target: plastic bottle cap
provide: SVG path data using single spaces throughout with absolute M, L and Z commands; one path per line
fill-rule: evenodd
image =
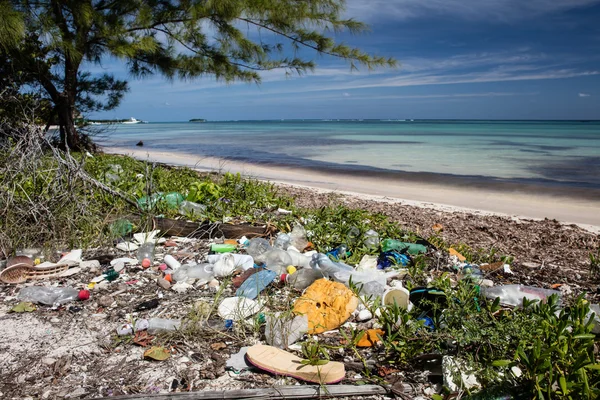
M 151 264 L 151 263 L 150 259 L 146 258 L 144 258 L 141 265 L 142 265 L 143 268 L 149 268 Z
M 78 299 L 83 301 L 84 300 L 88 300 L 90 297 L 90 292 L 87 290 L 80 290 L 78 294 Z
M 288 274 L 282 274 L 280 277 L 280 282 L 285 283 L 286 281 L 286 276 L 287 278 Z
M 296 272 L 298 270 L 294 267 L 295 266 L 289 265 L 286 269 L 288 273 L 288 274 L 292 274 Z
M 162 264 L 159 265 L 159 269 L 162 271 L 164 271 L 168 268 L 167 264 L 162 263 Z

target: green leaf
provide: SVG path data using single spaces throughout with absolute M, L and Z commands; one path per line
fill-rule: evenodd
M 573 339 L 580 340 L 584 340 L 595 339 L 596 335 L 592 334 L 581 334 L 574 336 Z
M 600 364 L 589 364 L 591 365 L 586 365 L 585 368 L 596 370 L 600 370 Z
M 496 360 L 492 362 L 492 366 L 499 367 L 504 367 L 509 365 L 513 363 L 512 362 L 511 360 Z
M 25 312 L 32 312 L 36 310 L 37 308 L 33 303 L 29 302 L 21 302 L 15 306 L 9 311 L 12 312 L 20 313 Z
M 561 375 L 559 379 L 559 382 L 562 392 L 563 395 L 566 395 L 568 392 L 566 379 L 564 375 Z

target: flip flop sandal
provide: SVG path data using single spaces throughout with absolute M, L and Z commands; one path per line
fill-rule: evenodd
M 59 264 L 41 268 L 32 266 L 24 263 L 20 263 L 4 269 L 0 273 L 0 281 L 10 284 L 24 283 L 29 279 L 42 279 L 57 276 L 69 269 L 70 265 L 68 264 Z
M 263 345 L 256 345 L 249 348 L 246 355 L 249 362 L 258 368 L 277 375 L 281 375 L 290 376 L 300 380 L 321 384 L 328 384 L 337 383 L 344 379 L 345 375 L 344 363 L 329 361 L 327 364 L 315 366 L 301 364 L 302 359 L 286 351 L 271 346 Z

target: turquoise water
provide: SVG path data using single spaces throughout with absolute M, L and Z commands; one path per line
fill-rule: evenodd
M 157 123 L 114 126 L 114 132 L 102 141 L 105 145 L 132 147 L 141 139 L 145 148 L 244 161 L 355 173 L 405 174 L 431 178 L 430 174 L 449 177 L 527 183 L 596 189 L 600 189 L 600 121 L 585 122 L 571 121 L 234 121 L 198 123 Z

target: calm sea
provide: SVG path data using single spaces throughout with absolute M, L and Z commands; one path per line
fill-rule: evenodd
M 258 163 L 327 170 L 335 172 L 411 177 L 418 179 L 447 179 L 544 185 L 556 188 L 600 189 L 600 121 L 584 122 L 570 121 L 336 121 L 245 121 L 190 123 L 156 123 L 114 126 L 112 133 L 101 141 L 106 145 L 133 147 L 138 141 L 143 140 L 144 148 Z

